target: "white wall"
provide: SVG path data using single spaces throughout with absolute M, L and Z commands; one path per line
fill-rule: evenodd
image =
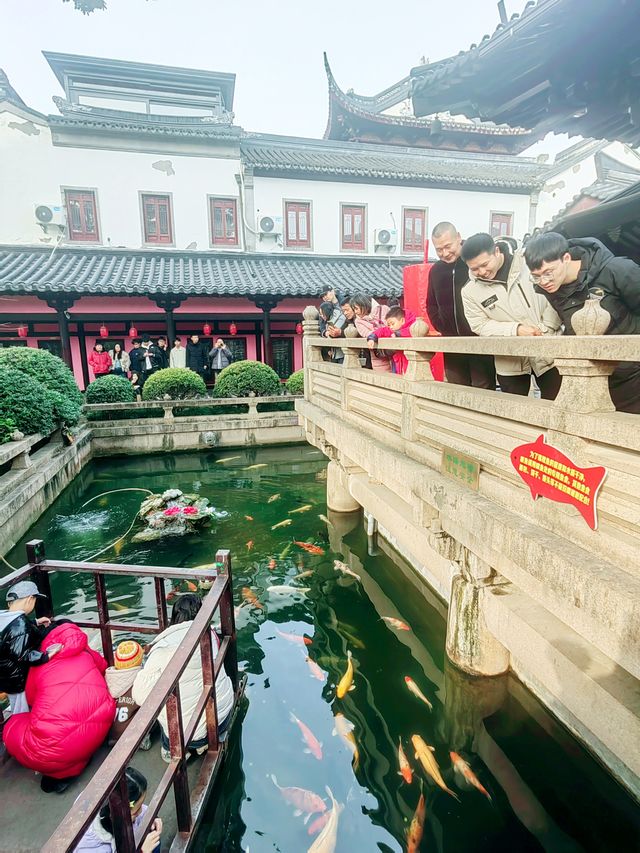
M 398 230 L 398 247 L 395 254 L 402 254 L 402 207 L 427 207 L 426 231 L 429 236 L 434 225 L 443 220 L 449 220 L 456 224 L 464 237 L 479 231 L 488 231 L 490 226 L 490 211 L 514 213 L 514 236 L 521 238 L 528 229 L 529 196 L 514 194 L 367 184 L 269 178 L 256 176 L 255 183 L 256 222 L 259 215 L 284 216 L 283 199 L 312 202 L 312 251 L 321 254 L 340 254 L 340 203 L 363 204 L 367 207 L 367 252 L 373 253 L 374 228 L 394 228 L 392 213 Z M 276 246 L 271 238 L 258 241 L 258 251 L 283 251 L 283 246 Z

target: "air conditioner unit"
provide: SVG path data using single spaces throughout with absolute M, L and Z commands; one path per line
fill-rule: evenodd
M 374 231 L 374 245 L 377 250 L 379 248 L 392 249 L 397 246 L 397 231 L 394 229 L 381 228 Z
M 36 220 L 39 224 L 47 226 L 51 225 L 65 227 L 66 221 L 64 208 L 60 205 L 52 204 L 39 204 L 35 206 L 35 216 Z
M 258 226 L 260 235 L 263 236 L 272 236 L 276 237 L 282 234 L 283 226 L 283 221 L 281 216 L 270 216 L 266 215 L 260 217 Z

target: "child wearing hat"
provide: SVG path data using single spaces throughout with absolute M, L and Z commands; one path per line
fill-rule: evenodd
M 9 588 L 6 596 L 7 610 L 0 610 L 0 691 L 7 693 L 12 714 L 24 713 L 29 711 L 24 691 L 30 666 L 42 666 L 62 649 L 62 644 L 52 644 L 45 653 L 38 650 L 44 635 L 40 628 L 46 628 L 52 623 L 48 617 L 42 617 L 33 621 L 27 617 L 34 611 L 37 597 L 45 597 L 32 581 L 20 581 Z
M 143 655 L 143 649 L 138 642 L 131 640 L 120 642 L 115 651 L 113 667 L 108 667 L 105 673 L 105 678 L 110 694 L 116 701 L 116 708 L 114 721 L 108 736 L 108 746 L 113 746 L 128 726 L 139 707 L 132 697 L 132 687 L 136 676 L 142 667 Z M 151 747 L 145 745 L 146 737 L 141 745 L 142 749 Z

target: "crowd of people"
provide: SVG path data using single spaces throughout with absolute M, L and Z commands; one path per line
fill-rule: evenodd
M 232 363 L 233 357 L 229 348 L 221 338 L 216 339 L 211 348 L 196 333 L 189 337 L 185 348 L 180 338 L 175 339 L 173 347 L 169 349 L 167 339 L 161 335 L 154 342 L 149 335 L 133 338 L 131 348 L 127 353 L 120 344 L 116 343 L 110 351 L 104 350 L 104 344 L 97 340 L 88 358 L 88 363 L 95 378 L 111 374 L 124 377 L 129 380 L 136 390 L 141 389 L 148 378 L 157 371 L 169 367 L 190 369 L 206 379 L 215 380 L 222 369 Z
M 121 641 L 114 650 L 114 666 L 108 667 L 104 657 L 90 647 L 86 633 L 69 619 L 33 618 L 37 598 L 45 598 L 32 581 L 19 581 L 6 592 L 6 610 L 0 610 L 0 692 L 8 694 L 8 718 L 3 721 L 2 740 L 8 753 L 24 766 L 41 775 L 40 787 L 44 793 L 62 793 L 84 770 L 101 745 L 113 746 L 128 726 L 167 667 L 203 605 L 200 596 L 194 593 L 179 595 L 173 605 L 169 627 L 143 649 L 136 640 Z M 199 649 L 192 657 L 179 682 L 182 723 L 190 721 L 202 694 L 204 680 Z M 105 803 L 75 851 L 110 851 L 114 849 L 110 810 Z M 229 726 L 235 698 L 230 677 L 222 669 L 216 680 L 216 703 L 220 734 Z M 126 772 L 133 827 L 137 829 L 145 812 L 146 778 L 132 766 Z M 206 719 L 203 715 L 187 748 L 190 753 L 201 754 L 208 750 Z M 162 710 L 158 719 L 161 758 L 167 763 L 171 760 L 167 714 Z M 144 853 L 159 851 L 162 822 L 157 818 L 141 847 Z M 220 640 L 212 625 L 211 640 L 214 658 L 220 647 Z M 150 749 L 152 740 L 149 733 L 139 748 Z
M 465 240 L 452 222 L 439 222 L 432 231 L 432 242 L 439 260 L 431 267 L 426 310 L 432 333 L 448 337 L 517 337 L 573 335 L 572 316 L 595 294 L 611 318 L 606 334 L 640 334 L 640 266 L 627 258 L 617 257 L 596 238 L 567 239 L 557 232 L 542 233 L 529 239 L 523 249 L 512 237 L 492 238 L 488 233 L 476 233 Z M 362 359 L 364 366 L 377 371 L 405 372 L 407 363 L 402 353 L 384 351 L 384 337 L 410 337 L 415 316 L 392 299 L 383 305 L 366 293 L 342 298 L 330 287 L 320 294 L 320 334 L 337 342 L 351 325 L 356 330 L 348 334 L 365 339 L 368 351 Z M 563 380 L 550 358 L 444 353 L 445 378 L 451 383 L 527 396 L 534 382 L 542 399 L 555 400 Z M 608 382 L 616 410 L 640 414 L 640 362 L 626 362 L 615 369 Z M 337 343 L 324 357 L 337 362 L 343 361 L 343 351 Z

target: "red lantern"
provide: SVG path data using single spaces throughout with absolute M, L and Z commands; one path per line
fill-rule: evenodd
M 17 333 L 20 338 L 26 338 L 28 335 L 28 328 L 26 325 L 20 324 L 17 329 Z
M 302 323 L 298 322 L 295 327 L 295 331 L 297 335 L 302 335 L 303 331 L 303 328 Z
M 135 326 L 132 324 L 128 332 L 128 336 L 132 339 L 137 337 L 138 336 L 138 332 Z
M 109 336 L 109 332 L 107 327 L 104 323 L 100 326 L 99 331 L 99 336 L 102 338 L 106 338 Z
M 203 335 L 206 337 L 210 336 L 212 332 L 212 328 L 210 324 L 207 322 L 203 325 Z
M 232 321 L 230 324 L 229 329 L 229 333 L 232 337 L 237 335 L 237 328 L 236 323 Z

